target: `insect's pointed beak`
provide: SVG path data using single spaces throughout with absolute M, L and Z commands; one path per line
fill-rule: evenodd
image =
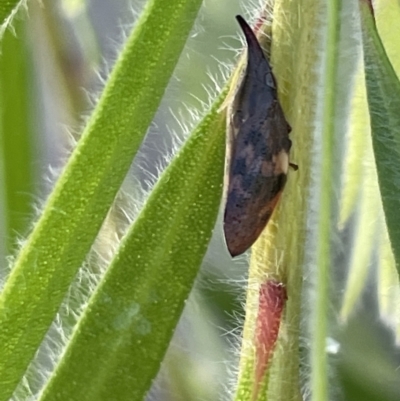
M 269 64 L 265 57 L 262 49 L 252 29 L 243 18 L 239 15 L 237 15 L 236 18 L 244 34 L 248 47 L 248 68 L 256 70 L 260 63 L 266 63 L 270 70 Z

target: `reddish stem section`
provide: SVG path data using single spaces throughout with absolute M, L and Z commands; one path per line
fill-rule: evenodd
M 256 325 L 255 341 L 256 353 L 255 378 L 255 388 L 253 394 L 253 399 L 257 399 L 258 395 L 259 387 L 265 374 L 269 362 L 273 354 L 279 331 L 283 311 L 287 297 L 286 289 L 283 284 L 274 280 L 269 280 L 261 285 L 259 293 L 259 306 Z

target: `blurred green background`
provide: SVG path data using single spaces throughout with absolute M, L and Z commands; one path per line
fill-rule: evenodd
M 29 4 L 28 19 L 23 9 L 13 23 L 13 28 L 6 31 L 1 44 L 0 73 L 0 281 L 6 277 L 10 258 L 15 254 L 26 236 L 34 218 L 51 188 L 53 182 L 91 109 L 125 37 L 143 6 L 144 1 L 70 0 L 44 1 L 42 5 L 33 1 Z M 220 218 L 195 288 L 188 302 L 158 378 L 149 395 L 150 400 L 213 400 L 227 397 L 233 392 L 240 341 L 240 328 L 243 321 L 248 255 L 232 261 L 224 247 Z M 139 198 L 149 190 L 177 147 L 185 138 L 196 120 L 196 115 L 209 105 L 212 94 L 222 86 L 232 63 L 241 47 L 235 15 L 255 9 L 253 2 L 233 0 L 207 0 L 204 5 L 158 112 L 127 180 L 127 188 Z M 345 324 L 339 322 L 339 303 L 332 299 L 331 339 L 326 343 L 331 357 L 331 377 L 335 400 L 358 401 L 400 401 L 400 352 L 393 334 L 380 319 L 375 293 L 372 261 L 370 278 L 361 301 L 350 321 Z M 346 275 L 345 255 L 352 243 L 341 237 L 332 289 L 339 299 L 343 292 Z M 302 384 L 307 399 L 308 341 L 304 337 L 300 351 L 304 357 Z

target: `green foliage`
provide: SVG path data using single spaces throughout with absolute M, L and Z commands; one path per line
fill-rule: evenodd
M 41 400 L 72 400 L 127 399 L 142 400 L 158 369 L 196 275 L 210 239 L 221 197 L 225 134 L 224 129 L 225 125 L 218 113 L 219 101 L 205 119 L 194 132 L 181 151 L 164 173 L 148 199 L 144 208 L 125 237 L 102 282 L 90 302 L 52 379 L 47 385 Z M 137 361 L 146 361 L 143 365 Z
M 8 400 L 35 353 L 58 309 L 72 280 L 90 248 L 152 119 L 174 68 L 201 3 L 197 0 L 167 2 L 156 0 L 148 3 L 136 27 L 128 41 L 116 64 L 99 101 L 85 129 L 79 142 L 47 202 L 45 208 L 28 239 L 18 256 L 1 294 L 0 303 L 0 374 L 2 381 L 0 388 L 0 400 Z
M 365 62 L 365 74 L 371 122 L 372 136 L 380 189 L 382 196 L 382 202 L 391 243 L 395 258 L 397 269 L 400 275 L 400 216 L 398 212 L 400 208 L 400 165 L 398 161 L 400 157 L 400 83 L 394 69 L 389 60 L 376 28 L 371 4 L 366 1 L 360 1 L 362 24 L 364 58 Z
M 6 253 L 13 253 L 17 233 L 26 234 L 28 221 L 28 216 L 32 213 L 31 206 L 34 176 L 33 153 L 34 132 L 33 131 L 32 116 L 29 108 L 31 87 L 29 69 L 31 64 L 27 55 L 27 45 L 23 38 L 25 31 L 25 26 L 22 21 L 16 21 L 14 27 L 16 34 L 9 30 L 4 34 L 1 45 L 0 72 L 0 139 L 1 163 L 0 172 L 2 189 L 0 192 L 4 194 L 4 209 L 1 232 L 4 231 Z

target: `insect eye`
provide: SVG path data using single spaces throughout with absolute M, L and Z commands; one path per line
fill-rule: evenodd
M 275 81 L 273 76 L 272 73 L 267 73 L 265 77 L 265 81 L 266 85 L 270 87 L 271 88 L 276 89 Z

